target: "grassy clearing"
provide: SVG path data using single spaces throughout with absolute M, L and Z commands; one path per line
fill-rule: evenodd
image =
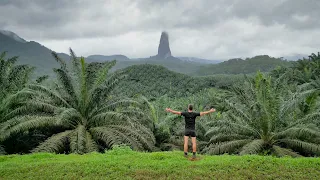
M 143 153 L 125 150 L 111 150 L 104 154 L 94 153 L 83 155 L 68 155 L 42 154 L 18 155 L 0 156 L 0 179 L 305 179 L 320 179 L 320 158 L 278 158 L 263 156 L 231 156 L 227 155 L 217 156 L 199 156 L 200 160 L 192 161 L 182 156 L 184 152 L 165 152 Z

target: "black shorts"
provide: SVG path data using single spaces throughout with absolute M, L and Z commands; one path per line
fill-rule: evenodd
M 195 130 L 185 129 L 185 136 L 197 137 L 196 136 Z

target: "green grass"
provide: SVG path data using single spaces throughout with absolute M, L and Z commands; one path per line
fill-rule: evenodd
M 170 152 L 163 152 L 145 153 L 130 151 L 123 149 L 109 151 L 104 154 L 94 153 L 83 155 L 58 155 L 45 153 L 25 155 L 16 155 L 0 156 L 0 179 L 304 179 L 320 179 L 320 158 L 276 158 L 268 156 L 232 156 L 228 155 L 214 156 L 205 156 L 199 155 L 200 159 L 195 161 L 191 161 L 183 156 L 183 153 L 178 151 Z

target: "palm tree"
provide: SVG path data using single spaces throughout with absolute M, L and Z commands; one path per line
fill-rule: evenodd
M 317 55 L 313 53 L 310 55 L 308 59 L 304 58 L 295 62 L 294 63 L 293 69 L 294 71 L 294 75 L 292 78 L 296 80 L 299 84 L 308 83 L 315 79 L 320 72 L 320 54 L 319 51 Z
M 126 76 L 121 72 L 116 72 L 109 76 L 109 70 L 115 65 L 115 61 L 103 63 L 94 63 L 86 64 L 84 57 L 78 58 L 70 48 L 71 60 L 71 66 L 57 56 L 55 52 L 52 53 L 56 61 L 60 64 L 60 68 L 54 70 L 57 78 L 53 89 L 37 84 L 28 85 L 27 91 L 31 91 L 36 94 L 33 98 L 10 114 L 14 119 L 7 121 L 1 125 L 1 139 L 5 139 L 17 133 L 28 131 L 34 129 L 42 129 L 48 127 L 56 127 L 63 130 L 54 134 L 36 147 L 32 152 L 54 152 L 58 153 L 65 152 L 78 153 L 80 154 L 95 151 L 100 151 L 104 148 L 112 148 L 112 146 L 124 143 L 131 146 L 134 150 L 152 150 L 155 142 L 152 132 L 141 123 L 140 119 L 145 119 L 145 116 L 141 112 L 139 103 L 134 100 L 112 95 L 112 91 L 120 80 Z
M 0 123 L 6 122 L 11 118 L 8 116 L 15 106 L 21 103 L 26 95 L 31 95 L 27 92 L 21 93 L 20 89 L 23 89 L 28 82 L 31 74 L 34 68 L 27 65 L 15 65 L 18 57 L 14 57 L 6 59 L 6 52 L 0 53 L 0 85 L 1 83 L 0 90 Z M 0 145 L 0 154 L 5 153 L 4 147 Z
M 15 101 L 19 96 L 22 93 L 16 93 L 20 90 L 24 88 L 24 87 L 27 83 L 32 72 L 34 68 L 30 67 L 27 65 L 15 65 L 16 62 L 18 57 L 13 57 L 6 60 L 5 58 L 6 54 L 6 52 L 2 52 L 0 56 L 0 85 L 1 83 L 0 90 L 0 123 L 6 121 L 6 115 L 10 110 L 11 107 L 14 106 L 17 101 Z
M 283 83 L 276 83 L 272 84 L 270 77 L 264 77 L 261 73 L 257 73 L 255 80 L 247 80 L 242 87 L 234 89 L 235 97 L 226 101 L 229 107 L 229 111 L 224 114 L 224 119 L 217 122 L 206 134 L 211 137 L 208 147 L 203 151 L 210 154 L 237 153 L 241 155 L 248 154 L 257 154 L 265 152 L 282 156 L 287 155 L 295 157 L 303 155 L 320 155 L 320 132 L 318 127 L 311 122 L 320 117 L 314 114 L 304 116 L 299 115 L 296 105 L 300 103 L 299 99 L 304 99 L 314 93 L 314 90 L 292 93 L 288 92 Z M 295 97 L 291 99 L 285 100 L 289 97 Z
M 320 73 L 320 52 L 318 52 L 317 55 L 313 53 L 309 56 L 309 61 L 311 61 L 311 65 L 314 72 L 314 75 L 316 75 Z

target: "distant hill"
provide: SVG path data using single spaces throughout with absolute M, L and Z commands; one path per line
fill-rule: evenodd
M 232 59 L 216 64 L 203 66 L 198 70 L 196 74 L 198 75 L 202 75 L 223 74 L 246 74 L 253 73 L 259 70 L 263 72 L 267 72 L 272 70 L 273 69 L 278 66 L 283 66 L 287 67 L 292 65 L 292 63 L 288 61 L 280 59 L 281 58 L 274 58 L 267 55 L 259 55 L 261 56 L 256 56 L 252 58 L 247 58 L 244 60 L 240 58 Z
M 211 82 L 210 84 L 210 80 L 204 78 L 198 77 L 194 77 L 179 73 L 173 72 L 162 66 L 146 64 L 142 65 L 135 65 L 125 68 L 124 70 L 129 77 L 121 82 L 118 87 L 115 91 L 115 93 L 122 94 L 128 96 L 133 96 L 138 94 L 142 94 L 148 97 L 157 97 L 161 96 L 166 95 L 174 97 L 182 97 L 190 95 L 199 91 L 202 89 L 215 86 Z
M 220 60 L 212 60 L 204 59 L 193 57 L 176 57 L 184 61 L 197 63 L 208 64 L 216 64 L 224 61 Z
M 35 73 L 38 75 L 43 75 L 47 74 L 51 75 L 53 73 L 52 68 L 58 67 L 58 63 L 54 59 L 51 54 L 52 50 L 34 41 L 29 42 L 20 37 L 16 34 L 12 32 L 8 31 L 0 30 L 0 52 L 7 51 L 8 57 L 19 56 L 18 63 L 23 64 L 28 64 L 37 68 Z M 91 55 L 86 58 L 87 62 L 99 62 L 112 60 L 117 59 L 117 64 L 113 70 L 115 70 L 128 67 L 128 66 L 140 64 L 152 64 L 161 65 L 170 69 L 177 72 L 188 74 L 194 74 L 202 63 L 198 62 L 186 61 L 171 56 L 171 51 L 170 51 L 168 35 L 164 32 L 162 33 L 159 45 L 158 54 L 154 56 L 150 56 L 149 58 L 145 58 L 131 59 L 123 55 L 112 55 L 108 56 L 102 55 Z M 62 53 L 57 53 L 61 58 L 65 60 L 69 60 L 69 55 Z
M 129 66 L 141 64 L 150 64 L 163 66 L 173 71 L 190 75 L 197 75 L 228 74 L 251 73 L 258 70 L 265 71 L 269 71 L 277 66 L 287 66 L 291 64 L 286 61 L 282 61 L 281 59 L 274 58 L 267 56 L 257 56 L 252 58 L 242 59 L 233 59 L 216 64 L 218 60 L 209 60 L 192 57 L 176 57 L 172 56 L 169 43 L 169 37 L 166 32 L 162 32 L 158 49 L 158 54 L 147 58 L 143 58 L 131 59 L 123 55 L 112 55 L 108 56 L 102 55 L 91 55 L 86 58 L 87 62 L 99 62 L 117 59 L 117 63 L 113 70 L 113 71 L 125 68 Z M 53 74 L 52 68 L 58 67 L 57 63 L 51 55 L 52 50 L 34 41 L 28 42 L 14 33 L 9 31 L 0 30 L 0 52 L 7 51 L 8 57 L 19 56 L 18 63 L 23 64 L 28 64 L 37 67 L 36 74 L 37 75 Z M 59 53 L 58 55 L 63 59 L 68 60 L 70 58 L 67 54 Z
M 114 70 L 122 69 L 133 65 L 145 64 L 156 65 L 160 65 L 169 69 L 170 70 L 180 73 L 186 74 L 189 75 L 195 74 L 203 63 L 187 62 L 174 57 L 169 57 L 165 59 L 161 59 L 157 57 L 153 56 L 154 57 L 146 58 L 140 58 L 139 60 L 133 61 L 120 61 L 115 65 Z
M 308 58 L 309 55 L 305 54 L 293 54 L 293 55 L 281 57 L 284 59 L 290 61 L 296 61 L 300 59 L 307 58 Z
M 131 60 L 127 57 L 123 55 L 113 55 L 109 56 L 101 55 L 91 55 L 86 58 L 88 58 L 92 60 L 94 60 L 98 62 L 109 61 L 113 60 L 122 61 L 129 61 Z
M 8 57 L 19 56 L 18 61 L 19 64 L 28 64 L 32 66 L 37 67 L 37 75 L 51 74 L 53 73 L 52 68 L 58 67 L 58 64 L 54 59 L 51 54 L 52 51 L 44 46 L 36 42 L 32 41 L 28 42 L 21 38 L 17 35 L 11 32 L 6 31 L 6 33 L 3 33 L 3 31 L 0 31 L 0 52 L 7 51 L 7 55 Z M 64 59 L 68 59 L 69 56 L 65 54 L 59 52 L 59 56 Z

